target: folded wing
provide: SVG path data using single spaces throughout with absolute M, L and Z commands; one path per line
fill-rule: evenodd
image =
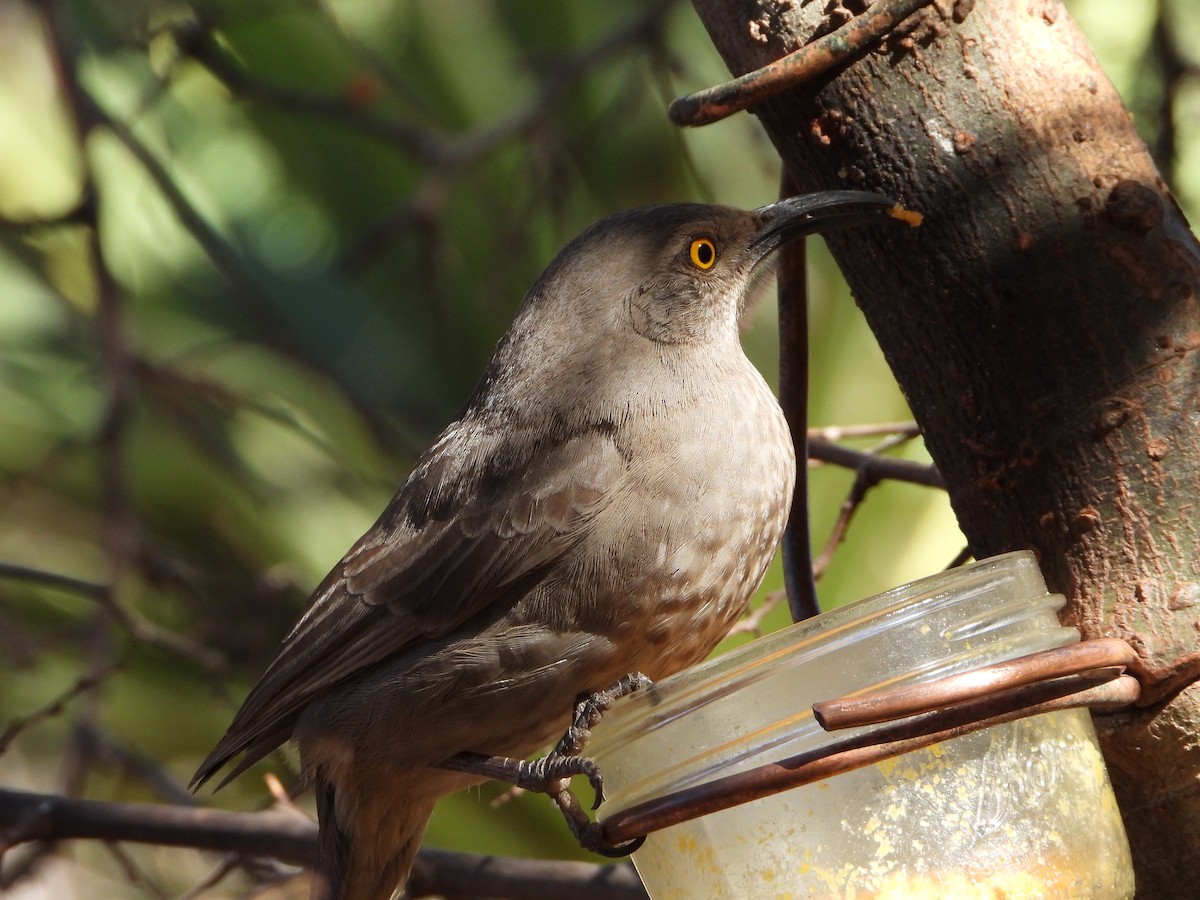
M 378 521 L 351 549 L 315 591 L 307 609 L 245 701 L 222 740 L 198 769 L 192 785 L 201 785 L 241 751 L 246 754 L 222 785 L 286 741 L 305 706 L 318 694 L 419 643 L 468 627 L 473 619 L 486 620 L 515 603 L 572 553 L 589 521 L 609 503 L 625 478 L 626 462 L 605 428 L 566 432 L 545 427 L 517 429 L 509 423 L 496 433 L 455 423 L 424 456 Z

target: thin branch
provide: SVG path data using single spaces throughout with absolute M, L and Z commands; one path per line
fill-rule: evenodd
M 903 422 L 848 425 L 835 425 L 812 427 L 808 429 L 808 438 L 834 442 L 849 438 L 901 435 L 912 439 L 920 435 L 920 428 L 915 422 Z
M 54 845 L 46 842 L 29 843 L 9 852 L 5 852 L 8 845 L 5 832 L 0 831 L 0 854 L 5 864 L 0 871 L 0 893 L 8 891 L 36 874 L 40 865 L 54 855 Z
M 235 854 L 230 854 L 223 857 L 210 873 L 194 884 L 190 888 L 177 898 L 177 900 L 195 900 L 214 888 L 229 875 L 240 868 L 240 857 Z
M 831 563 L 837 549 L 844 539 L 852 519 L 864 499 L 869 487 L 860 472 L 839 509 L 838 515 L 821 552 L 814 561 L 813 568 L 814 579 L 819 581 Z
M 279 346 L 299 359 L 312 362 L 312 352 L 303 339 L 296 334 L 290 320 L 274 309 L 269 288 L 247 260 L 241 256 L 204 217 L 186 196 L 164 165 L 125 123 L 109 115 L 91 96 L 83 93 L 81 102 L 86 103 L 97 122 L 116 138 L 135 159 L 154 183 L 184 229 L 198 244 L 219 275 L 225 279 L 241 301 L 240 309 Z M 389 443 L 390 425 L 344 377 L 337 382 L 383 444 Z
M 455 168 L 470 164 L 505 143 L 527 134 L 548 118 L 570 88 L 599 63 L 637 43 L 657 40 L 665 16 L 679 0 L 655 0 L 640 14 L 591 46 L 548 67 L 535 96 L 524 106 L 490 124 L 459 135 L 440 135 L 405 122 L 381 118 L 343 97 L 318 94 L 268 82 L 246 71 L 223 49 L 203 23 L 188 22 L 175 32 L 181 53 L 195 59 L 234 94 L 251 97 L 280 108 L 327 119 L 385 141 L 430 167 Z
M 1151 149 L 1157 166 L 1168 175 L 1168 181 L 1175 182 L 1179 167 L 1178 146 L 1178 124 L 1176 118 L 1176 103 L 1185 80 L 1195 69 L 1181 53 L 1177 42 L 1178 38 L 1172 28 L 1170 4 L 1160 0 L 1150 40 L 1150 50 L 1161 71 L 1162 77 L 1161 91 L 1157 111 L 1157 121 L 1158 131 Z
M 88 108 L 92 117 L 119 141 L 145 171 L 183 227 L 198 244 L 220 275 L 252 305 L 252 311 L 258 314 L 261 321 L 274 325 L 275 318 L 267 319 L 265 315 L 262 284 L 243 259 L 224 239 L 187 198 L 167 169 L 149 149 L 134 134 L 129 126 L 108 114 L 90 95 L 83 94 L 81 102 Z
M 531 135 L 549 119 L 573 87 L 597 65 L 633 45 L 658 43 L 664 18 L 679 0 L 655 0 L 642 12 L 589 47 L 544 67 L 534 96 L 522 106 L 488 124 L 459 134 L 440 134 L 406 123 L 381 118 L 343 97 L 317 94 L 267 82 L 242 68 L 215 39 L 203 23 L 185 23 L 175 34 L 181 53 L 196 60 L 233 93 L 295 112 L 324 118 L 382 140 L 412 156 L 429 169 L 423 182 L 397 210 L 366 230 L 344 253 L 336 269 L 351 275 L 365 265 L 379 250 L 402 234 L 430 223 L 445 203 L 453 175 L 508 143 Z
M 89 758 L 115 769 L 123 775 L 136 779 L 156 796 L 168 802 L 183 805 L 197 805 L 197 799 L 158 762 L 104 734 L 95 723 L 82 722 L 76 725 L 73 737 L 75 742 Z
M 270 856 L 295 865 L 310 867 L 315 863 L 317 848 L 315 823 L 279 810 L 256 813 L 240 813 L 162 805 L 111 803 L 0 789 L 0 841 L 8 845 L 34 840 L 96 839 L 192 848 L 247 855 Z M 491 857 L 436 850 L 421 850 L 408 886 L 411 896 L 514 898 L 518 900 L 547 900 L 568 896 L 575 900 L 645 900 L 646 895 L 631 867 Z
M 0 562 L 0 580 L 17 580 L 79 594 L 97 601 L 109 593 L 109 586 L 104 583 L 88 581 L 59 573 L 50 572 L 12 563 Z
M 446 154 L 444 142 L 429 132 L 408 124 L 375 116 L 342 97 L 323 95 L 271 83 L 256 77 L 240 66 L 219 44 L 205 25 L 192 20 L 176 31 L 176 39 L 183 54 L 196 60 L 235 95 L 249 96 L 280 108 L 324 118 L 378 138 L 408 153 L 423 163 L 431 165 L 440 162 Z
M 93 615 L 88 626 L 85 651 L 90 668 L 97 669 L 110 665 L 116 651 L 111 620 L 133 622 L 119 603 L 117 592 L 140 543 L 139 528 L 133 514 L 128 485 L 128 438 L 137 395 L 128 348 L 124 298 L 105 256 L 101 240 L 101 217 L 94 169 L 89 154 L 89 139 L 99 124 L 94 105 L 89 103 L 78 78 L 80 43 L 68 24 L 73 11 L 63 2 L 44 3 L 48 55 L 52 59 L 69 116 L 81 165 L 80 214 L 95 298 L 94 332 L 99 351 L 104 402 L 95 441 L 98 455 L 102 528 L 101 541 L 107 565 L 107 588 L 95 598 L 106 615 Z M 82 791 L 89 759 L 70 742 L 61 757 L 60 782 L 68 793 Z M 93 721 L 99 716 L 98 695 L 92 692 L 74 713 L 77 720 Z
M 473 900 L 482 896 L 499 900 L 561 900 L 566 897 L 576 900 L 648 900 L 648 896 L 631 864 L 599 865 L 589 863 L 475 856 L 463 853 L 422 849 L 406 887 L 408 897 L 436 896 L 449 900 Z
M 654 0 L 643 12 L 592 45 L 548 67 L 542 77 L 537 95 L 524 107 L 488 126 L 454 139 L 450 146 L 451 155 L 457 164 L 473 161 L 501 144 L 524 135 L 548 118 L 573 86 L 600 63 L 638 43 L 653 44 L 660 40 L 662 24 L 667 14 L 676 4 L 678 0 Z
M 851 521 L 870 489 L 884 480 L 895 480 L 944 489 L 940 474 L 934 465 L 880 455 L 878 451 L 863 451 L 847 448 L 819 438 L 809 438 L 810 458 L 856 470 L 856 477 L 839 510 L 838 516 L 821 552 L 813 564 L 814 578 L 819 580 L 827 569 L 838 547 L 844 539 Z
M 944 489 L 942 478 L 934 465 L 881 455 L 883 451 L 918 436 L 919 431 L 913 422 L 892 424 L 857 426 L 832 426 L 808 430 L 808 456 L 811 461 L 836 465 L 854 470 L 856 478 L 840 507 L 837 518 L 821 552 L 813 563 L 813 580 L 819 580 L 827 569 L 838 547 L 844 539 L 852 519 L 871 488 L 884 480 L 894 480 Z M 884 435 L 884 439 L 876 448 L 866 451 L 845 447 L 834 442 L 838 438 Z
M 120 288 L 106 260 L 100 240 L 100 217 L 94 173 L 87 154 L 87 140 L 102 121 L 97 107 L 83 91 L 76 73 L 76 47 L 63 21 L 67 13 L 57 3 L 49 3 L 46 16 L 50 52 L 57 68 L 59 83 L 69 110 L 82 163 L 81 201 L 75 214 L 86 229 L 89 263 L 96 287 L 96 329 L 102 358 L 106 405 L 97 439 L 100 451 L 106 545 L 111 571 L 110 585 L 116 585 L 124 571 L 133 548 L 135 528 L 129 506 L 126 473 L 126 438 L 133 405 L 135 385 L 126 335 L 123 304 Z
M 0 755 L 6 752 L 12 741 L 24 730 L 62 713 L 72 700 L 95 687 L 124 667 L 119 664 L 113 664 L 98 672 L 80 678 L 66 690 L 49 702 L 28 715 L 12 719 L 0 734 Z
M 867 452 L 878 455 L 910 442 L 917 436 L 915 435 L 900 433 L 883 436 L 876 444 L 869 448 Z
M 311 821 L 279 812 L 239 813 L 166 805 L 111 803 L 11 790 L 0 788 L 0 834 L 9 845 L 34 840 L 92 839 L 131 842 L 270 856 L 298 865 L 311 865 L 316 859 L 316 829 Z
M 97 603 L 108 616 L 135 640 L 181 656 L 211 671 L 223 670 L 227 663 L 224 654 L 186 636 L 169 630 L 134 615 L 116 601 L 110 585 L 0 561 L 0 579 L 18 580 L 79 594 Z
M 394 482 L 377 474 L 348 466 L 334 444 L 283 406 L 248 395 L 201 372 L 187 371 L 180 367 L 177 360 L 174 365 L 154 361 L 138 356 L 134 361 L 139 381 L 148 389 L 149 399 L 159 396 L 172 400 L 183 399 L 201 404 L 230 417 L 235 412 L 247 412 L 281 426 L 331 460 L 335 460 L 360 483 L 395 490 Z M 194 434 L 184 427 L 181 435 L 186 439 L 194 439 Z M 189 589 L 194 586 L 175 577 Z M 208 452 L 204 446 L 197 446 L 202 453 Z
M 809 438 L 809 454 L 811 459 L 854 470 L 869 482 L 868 488 L 884 480 L 894 480 L 943 489 L 944 485 L 940 474 L 932 463 L 924 463 L 880 455 L 876 453 L 849 448 L 818 438 Z
M 427 173 L 424 181 L 412 191 L 406 201 L 383 218 L 364 229 L 342 254 L 336 265 L 337 272 L 351 278 L 359 272 L 375 257 L 409 232 L 420 234 L 433 231 L 437 216 L 445 205 L 449 193 L 450 183 L 449 173 L 439 168 Z
M 219 672 L 227 668 L 228 661 L 222 652 L 211 648 L 185 635 L 167 629 L 147 620 L 134 616 L 110 598 L 106 596 L 102 602 L 103 607 L 130 636 L 137 641 L 174 654 L 190 661 L 211 672 Z
M 766 616 L 786 598 L 787 594 L 784 589 L 768 592 L 761 605 L 746 612 L 727 633 L 726 637 L 742 634 L 750 634 L 757 637 L 762 635 L 762 623 Z
M 152 879 L 122 845 L 111 842 L 105 842 L 104 847 L 115 861 L 128 884 L 140 887 L 142 891 L 159 900 L 165 900 L 170 894 Z
M 0 232 L 22 235 L 34 234 L 42 231 L 75 226 L 89 223 L 91 198 L 85 196 L 71 208 L 59 214 L 21 219 L 14 219 L 0 216 Z

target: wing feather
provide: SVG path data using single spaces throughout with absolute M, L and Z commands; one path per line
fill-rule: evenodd
M 609 503 L 625 475 L 627 463 L 605 428 L 557 434 L 546 428 L 516 433 L 508 422 L 502 438 L 486 435 L 459 422 L 451 426 L 423 458 L 375 525 L 361 538 L 317 588 L 306 611 L 240 709 L 223 739 L 199 768 L 192 784 L 202 784 L 239 752 L 247 753 L 230 778 L 272 751 L 288 738 L 303 708 L 320 693 L 423 640 L 441 637 L 466 626 L 473 617 L 487 618 L 515 603 L 571 552 L 592 518 Z

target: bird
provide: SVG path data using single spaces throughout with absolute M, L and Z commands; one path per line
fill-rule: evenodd
M 835 227 L 876 222 L 900 209 L 890 199 L 859 191 L 827 191 L 793 197 L 753 210 L 698 203 L 661 204 L 619 212 L 592 225 L 560 251 L 529 290 L 465 406 L 422 456 L 379 518 L 330 571 L 191 783 L 195 790 L 241 753 L 226 783 L 289 740 L 297 742 L 303 776 L 313 786 L 319 826 L 318 859 L 311 896 L 325 900 L 385 900 L 404 886 L 436 799 L 482 779 L 437 765 L 461 752 L 524 758 L 549 744 L 567 725 L 577 698 L 637 671 L 655 681 L 705 659 L 745 610 L 777 548 L 786 520 L 797 469 L 794 448 L 777 399 L 741 347 L 739 327 L 765 259 L 787 240 Z

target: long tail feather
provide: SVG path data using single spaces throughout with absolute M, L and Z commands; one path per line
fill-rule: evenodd
M 319 824 L 318 862 L 309 900 L 388 900 L 407 880 L 418 851 L 432 808 L 432 803 L 384 804 L 378 796 L 357 804 L 355 821 L 344 822 L 346 811 L 338 809 L 338 797 L 332 784 L 319 776 L 314 781 Z

